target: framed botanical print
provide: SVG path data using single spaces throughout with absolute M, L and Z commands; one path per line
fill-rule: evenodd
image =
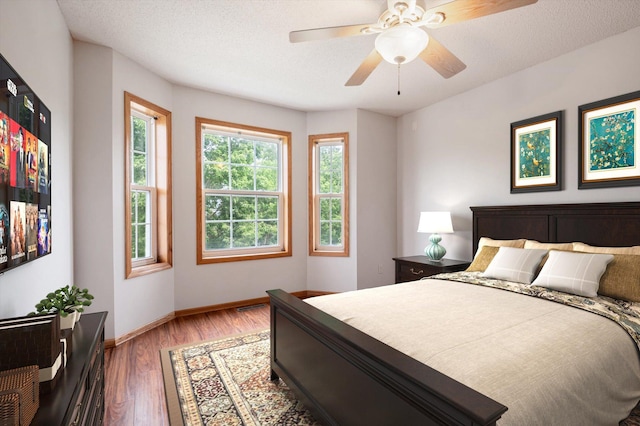
M 640 185 L 640 131 L 636 123 L 640 109 L 640 91 L 615 97 L 579 106 L 579 159 L 578 188 L 583 189 Z
M 511 123 L 511 193 L 518 193 L 561 190 L 562 120 L 562 111 L 555 112 Z

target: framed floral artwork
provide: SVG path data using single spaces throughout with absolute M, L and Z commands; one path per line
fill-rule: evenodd
M 511 123 L 511 193 L 517 193 L 561 190 L 562 142 L 562 111 L 555 112 Z
M 639 91 L 579 106 L 579 159 L 578 188 L 583 189 L 640 185 L 640 132 L 636 122 L 640 108 L 640 91 Z

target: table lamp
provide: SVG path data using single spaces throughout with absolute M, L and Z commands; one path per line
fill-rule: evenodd
M 433 261 L 440 261 L 446 253 L 446 249 L 438 244 L 442 239 L 439 233 L 452 233 L 453 229 L 450 212 L 421 212 L 417 232 L 422 233 L 429 233 L 433 234 L 429 237 L 430 245 L 426 247 L 424 251 L 426 256 Z

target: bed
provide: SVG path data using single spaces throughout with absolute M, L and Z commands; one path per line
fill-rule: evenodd
M 317 419 L 327 424 L 402 424 L 495 425 L 509 408 L 518 413 L 520 407 L 512 407 L 456 380 L 434 367 L 402 352 L 333 316 L 280 290 L 269 292 L 271 307 L 271 379 L 282 378 Z M 473 248 L 475 254 L 481 237 L 503 240 L 523 239 L 545 243 L 564 243 L 579 242 L 594 246 L 623 247 L 640 245 L 640 203 L 614 203 L 473 207 Z M 633 380 L 624 398 L 633 398 L 634 385 Z M 637 350 L 632 343 L 626 342 L 627 350 Z M 416 283 L 423 289 L 427 283 Z M 637 364 L 628 368 L 638 370 Z M 513 372 L 514 381 L 519 380 Z

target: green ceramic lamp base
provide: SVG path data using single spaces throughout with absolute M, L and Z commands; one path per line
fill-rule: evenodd
M 438 244 L 442 239 L 440 235 L 435 233 L 429 237 L 429 241 L 433 244 L 425 248 L 425 254 L 430 260 L 435 261 L 439 261 L 443 258 L 446 253 L 446 249 Z

